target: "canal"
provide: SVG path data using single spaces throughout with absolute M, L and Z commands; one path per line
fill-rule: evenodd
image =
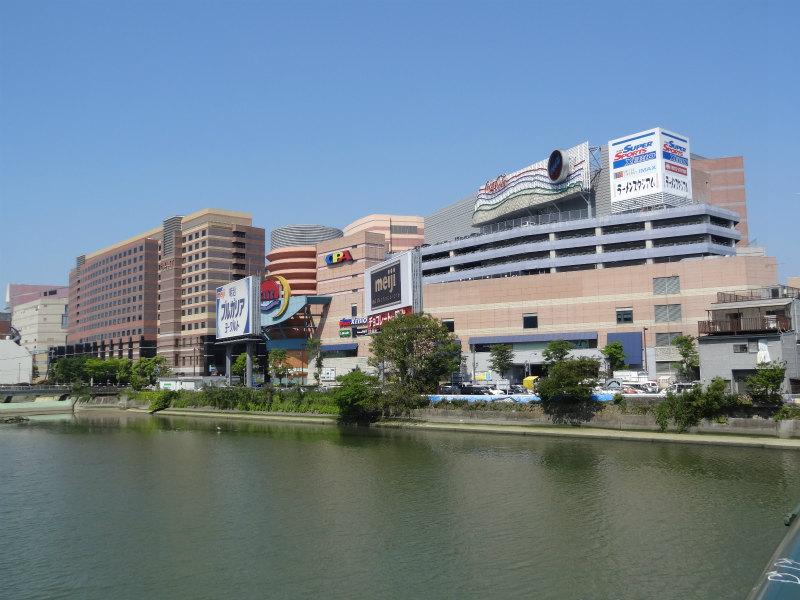
M 784 533 L 783 515 L 800 502 L 800 455 L 798 451 L 437 431 L 396 430 L 169 417 L 113 412 L 0 425 L 0 525 L 3 553 L 1 596 L 18 600 L 52 598 L 564 598 L 736 599 L 746 597 Z

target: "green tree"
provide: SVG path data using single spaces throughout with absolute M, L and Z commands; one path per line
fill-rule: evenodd
M 782 398 L 781 394 L 783 386 L 786 370 L 786 362 L 769 362 L 758 365 L 756 374 L 746 378 L 745 383 L 748 392 L 753 398 L 757 402 L 769 404 L 778 404 L 782 403 Z
M 269 350 L 268 359 L 269 367 L 274 376 L 278 378 L 279 385 L 281 385 L 282 378 L 288 374 L 290 366 L 286 349 L 273 349 Z
M 233 376 L 239 377 L 243 384 L 246 384 L 245 380 L 246 376 L 247 354 L 245 353 L 239 354 L 231 367 L 231 372 Z M 252 358 L 252 372 L 255 372 L 258 366 L 258 357 L 254 355 Z
M 128 378 L 131 385 L 134 389 L 142 389 L 143 387 L 155 385 L 160 378 L 171 376 L 171 370 L 168 366 L 166 358 L 162 356 L 155 356 L 151 358 L 141 357 L 134 363 L 120 363 L 118 371 L 118 377 L 121 384 Z
M 461 356 L 461 348 L 456 338 L 440 321 L 425 313 L 412 313 L 399 316 L 383 324 L 380 333 L 372 337 L 370 349 L 372 356 L 369 361 L 372 366 L 383 366 L 385 379 L 398 381 L 401 386 L 412 393 L 422 393 L 433 392 L 441 379 L 458 370 Z
M 612 375 L 614 371 L 624 369 L 626 366 L 626 355 L 624 351 L 623 344 L 619 340 L 608 344 L 600 351 L 605 357 L 609 365 L 609 370 Z
M 513 367 L 513 350 L 512 346 L 505 344 L 493 344 L 490 349 L 490 355 L 489 366 L 491 370 L 500 374 L 501 378 Z
M 85 381 L 89 378 L 86 373 L 85 368 L 86 356 L 78 356 L 59 359 L 53 367 L 53 377 L 60 382 L 73 383 Z
M 306 342 L 306 351 L 308 355 L 308 362 L 310 363 L 313 356 L 314 359 L 314 377 L 318 385 L 320 383 L 321 373 L 323 366 L 323 362 L 324 358 L 321 349 L 321 340 L 311 337 L 310 336 Z
M 570 352 L 574 347 L 572 343 L 562 339 L 550 341 L 547 347 L 542 353 L 547 365 L 552 365 L 562 360 L 566 359 Z
M 551 364 L 546 377 L 540 380 L 537 393 L 541 399 L 542 406 L 546 412 L 553 412 L 562 409 L 568 409 L 591 406 L 594 402 L 591 397 L 595 386 L 599 370 L 599 364 L 597 360 L 589 357 L 581 357 L 572 359 L 562 359 Z
M 683 381 L 692 381 L 697 379 L 697 370 L 699 366 L 699 355 L 695 343 L 695 338 L 690 335 L 680 335 L 673 339 L 671 343 L 677 347 L 680 356 L 680 360 L 672 364 L 677 371 Z
M 357 369 L 347 374 L 338 376 L 336 380 L 341 384 L 334 392 L 334 400 L 340 412 L 339 420 L 345 422 L 374 421 L 379 414 L 379 399 L 378 378 L 364 373 Z

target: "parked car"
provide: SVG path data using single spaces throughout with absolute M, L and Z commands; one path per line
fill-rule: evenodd
M 696 386 L 700 385 L 700 382 L 694 382 L 690 383 L 674 383 L 663 389 L 659 394 L 665 396 L 669 393 L 676 394 L 681 394 L 691 390 Z

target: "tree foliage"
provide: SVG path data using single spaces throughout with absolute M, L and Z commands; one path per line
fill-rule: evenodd
M 586 405 L 592 402 L 591 396 L 595 387 L 599 369 L 598 361 L 588 357 L 581 357 L 573 359 L 562 359 L 550 365 L 547 376 L 539 382 L 537 393 L 541 399 L 543 408 L 548 412 L 558 406 L 567 406 Z
M 306 349 L 309 365 L 313 357 L 314 361 L 314 378 L 318 384 L 320 381 L 324 358 L 321 349 L 321 340 L 311 337 L 310 336 L 306 342 Z
M 686 392 L 675 394 L 668 392 L 666 399 L 654 407 L 654 415 L 662 431 L 666 430 L 672 422 L 678 432 L 681 433 L 696 425 L 703 419 L 710 419 L 726 414 L 740 405 L 739 397 L 735 394 L 726 393 L 726 382 L 720 378 L 715 378 L 705 391 L 699 384 Z
M 542 353 L 547 365 L 552 365 L 567 358 L 567 357 L 574 346 L 571 342 L 561 339 L 550 341 L 547 347 Z
M 500 374 L 501 378 L 513 367 L 513 350 L 512 346 L 505 344 L 493 344 L 490 349 L 490 355 L 489 366 L 491 370 Z
M 376 376 L 368 375 L 357 369 L 347 374 L 335 377 L 340 385 L 334 392 L 334 399 L 340 413 L 340 420 L 344 422 L 355 422 L 372 421 L 376 419 L 379 413 L 379 406 L 378 401 L 380 394 L 378 386 L 378 380 Z
M 370 364 L 379 368 L 382 366 L 387 380 L 396 381 L 404 388 L 412 393 L 434 392 L 440 380 L 459 369 L 461 355 L 461 348 L 455 337 L 440 321 L 429 315 L 422 313 L 412 313 L 399 316 L 383 324 L 380 332 L 372 338 Z
M 130 385 L 135 389 L 141 389 L 142 387 L 155 385 L 159 378 L 168 377 L 173 373 L 168 366 L 166 358 L 162 356 L 156 356 L 151 358 L 141 357 L 134 363 L 130 367 Z
M 134 364 L 128 358 L 114 358 L 102 359 L 85 356 L 60 359 L 53 367 L 53 378 L 59 381 L 63 381 L 72 383 L 93 380 L 94 384 L 130 385 L 137 390 L 149 385 L 155 385 L 159 378 L 170 376 L 171 372 L 167 364 L 167 359 L 162 356 L 156 356 L 151 358 L 141 357 Z
M 66 357 L 59 360 L 53 365 L 53 377 L 60 382 L 72 383 L 84 381 L 89 379 L 86 373 L 85 366 L 88 356 L 78 356 L 74 357 Z
M 688 335 L 680 335 L 673 339 L 671 343 L 677 347 L 680 357 L 680 361 L 671 364 L 677 370 L 682 381 L 692 381 L 696 379 L 697 371 L 699 364 L 699 355 L 695 344 L 695 340 L 694 336 Z
M 281 385 L 283 377 L 284 377 L 289 373 L 290 365 L 286 349 L 279 349 L 277 348 L 269 350 L 268 359 L 269 368 L 273 375 L 278 378 L 279 385 Z
M 626 365 L 626 355 L 624 351 L 623 344 L 619 340 L 608 344 L 602 349 L 600 351 L 608 362 L 611 373 L 618 370 L 624 369 Z
M 231 374 L 240 378 L 241 381 L 244 382 L 246 375 L 247 357 L 247 353 L 240 353 L 231 367 Z M 254 355 L 252 358 L 252 372 L 255 372 L 259 365 L 258 361 L 258 357 Z
M 756 402 L 768 404 L 779 404 L 783 401 L 781 396 L 786 370 L 786 362 L 769 362 L 758 365 L 756 373 L 745 380 L 745 384 L 748 392 Z

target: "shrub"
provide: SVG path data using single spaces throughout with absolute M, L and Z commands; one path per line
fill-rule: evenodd
M 150 402 L 149 409 L 151 413 L 153 413 L 170 407 L 172 400 L 178 398 L 178 392 L 173 390 L 168 390 L 164 389 L 154 394 Z
M 705 391 L 699 385 L 686 392 L 679 394 L 668 393 L 666 400 L 654 406 L 654 415 L 662 431 L 666 430 L 671 420 L 675 425 L 679 433 L 686 431 L 689 427 L 697 425 L 702 419 L 713 419 L 719 422 L 725 420 L 721 417 L 742 405 L 739 395 L 726 393 L 725 389 L 726 385 L 722 379 L 716 378 Z
M 800 406 L 796 405 L 783 405 L 778 411 L 774 418 L 776 421 L 783 420 L 796 420 L 800 419 Z

